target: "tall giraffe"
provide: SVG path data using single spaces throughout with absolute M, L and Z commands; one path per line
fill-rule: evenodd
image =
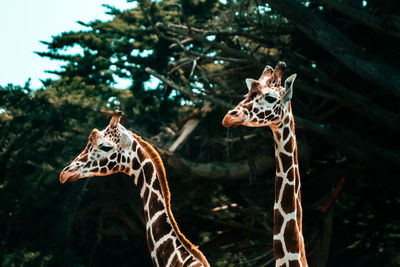
M 64 168 L 60 175 L 60 183 L 73 182 L 81 178 L 110 175 L 115 173 L 122 172 L 132 177 L 139 190 L 144 206 L 144 212 L 146 224 L 146 238 L 154 266 L 175 266 L 208 267 L 209 263 L 201 251 L 188 240 L 180 231 L 171 210 L 169 190 L 163 163 L 159 155 L 153 147 L 138 136 L 129 131 L 119 123 L 123 113 L 116 110 L 107 128 L 102 131 L 95 129 L 91 132 L 86 148 L 71 164 Z
M 246 79 L 246 83 L 249 91 L 244 100 L 239 103 L 234 109 L 229 111 L 225 116 L 222 123 L 224 127 L 228 127 L 242 125 L 250 127 L 258 127 L 269 126 L 272 130 L 274 137 L 274 142 L 276 162 L 275 196 L 274 207 L 274 231 L 273 244 L 274 254 L 276 261 L 276 266 L 301 266 L 303 267 L 308 266 L 306 258 L 304 241 L 302 229 L 302 214 L 299 169 L 297 155 L 297 146 L 295 134 L 294 119 L 291 108 L 291 102 L 293 87 L 293 83 L 296 77 L 296 73 L 286 79 L 284 89 L 281 85 L 281 81 L 282 75 L 286 68 L 285 62 L 279 62 L 274 69 L 270 66 L 267 66 L 258 80 Z

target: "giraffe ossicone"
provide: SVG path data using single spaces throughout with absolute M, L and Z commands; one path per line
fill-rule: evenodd
M 91 132 L 87 145 L 81 154 L 66 167 L 62 171 L 60 175 L 60 183 L 73 182 L 81 178 L 110 175 L 115 173 L 122 172 L 132 177 L 139 190 L 144 206 L 144 212 L 146 224 L 146 238 L 154 266 L 177 266 L 206 267 L 210 266 L 202 252 L 181 233 L 172 213 L 170 202 L 170 193 L 163 164 L 159 155 L 151 145 L 125 128 L 119 123 L 123 113 L 116 110 L 107 128 L 102 131 L 95 129 Z
M 274 231 L 273 244 L 274 254 L 276 261 L 276 266 L 301 266 L 303 267 L 308 266 L 306 258 L 305 247 L 302 228 L 302 214 L 300 184 L 300 178 L 297 154 L 297 146 L 295 134 L 294 119 L 291 108 L 291 100 L 293 93 L 293 83 L 297 76 L 295 73 L 285 80 L 284 87 L 281 86 L 281 79 L 286 67 L 285 62 L 279 62 L 273 70 L 271 66 L 267 66 L 258 80 L 250 79 L 246 79 L 245 82 L 249 90 L 244 99 L 233 109 L 227 112 L 222 122 L 224 127 L 236 127 L 240 125 L 251 127 L 263 127 L 267 126 L 271 128 L 274 136 L 274 143 L 276 162 L 275 197 L 274 206 Z

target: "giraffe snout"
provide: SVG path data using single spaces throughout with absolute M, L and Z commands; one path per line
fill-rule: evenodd
M 63 170 L 60 174 L 59 180 L 62 184 L 66 182 L 73 182 L 79 179 L 80 177 L 79 175 L 73 172 Z
M 225 116 L 222 122 L 222 125 L 227 128 L 230 127 L 236 127 L 243 123 L 246 118 L 246 115 L 242 112 L 240 110 L 234 109 L 229 111 L 228 112 Z

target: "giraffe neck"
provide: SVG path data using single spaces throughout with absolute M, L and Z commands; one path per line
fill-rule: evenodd
M 292 114 L 288 113 L 285 117 L 281 126 L 273 129 L 276 161 L 275 196 L 274 213 L 274 253 L 276 261 L 276 266 L 307 266 L 304 241 L 302 229 L 302 214 L 300 184 L 300 178 L 297 155 L 297 146 L 294 127 L 294 120 Z
M 170 203 L 170 194 L 163 164 L 157 152 L 146 142 L 139 137 L 134 135 L 135 141 L 132 147 L 133 155 L 130 161 L 132 162 L 131 167 L 126 173 L 132 176 L 141 196 L 144 206 L 144 211 L 146 226 L 146 236 L 148 245 L 154 266 L 210 266 L 204 256 L 180 231 L 172 214 Z

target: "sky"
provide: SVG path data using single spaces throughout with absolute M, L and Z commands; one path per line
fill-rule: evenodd
M 51 41 L 52 37 L 67 31 L 74 31 L 85 30 L 85 28 L 77 23 L 77 21 L 89 22 L 98 19 L 105 21 L 111 20 L 113 17 L 104 13 L 108 10 L 101 4 L 107 4 L 122 10 L 130 9 L 135 7 L 136 3 L 129 3 L 125 0 L 36 0 L 2 0 L 0 6 L 0 86 L 5 86 L 10 83 L 23 86 L 27 80 L 31 77 L 30 88 L 37 89 L 43 86 L 40 80 L 50 78 L 57 79 L 57 75 L 45 73 L 46 70 L 58 70 L 63 63 L 62 61 L 56 61 L 41 57 L 34 53 L 34 51 L 47 51 L 46 46 L 40 43 L 40 41 Z

